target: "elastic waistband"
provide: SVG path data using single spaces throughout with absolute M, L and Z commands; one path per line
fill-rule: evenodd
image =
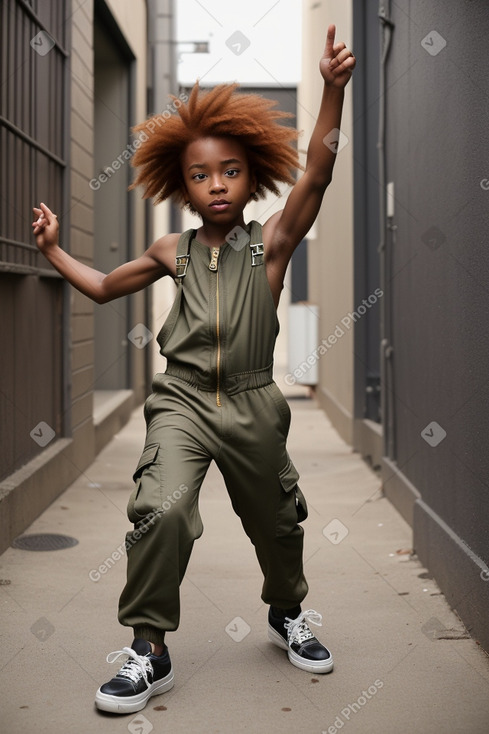
M 240 373 L 232 375 L 221 376 L 220 390 L 230 396 L 248 390 L 263 387 L 273 382 L 273 363 L 264 368 Z M 215 377 L 212 378 L 208 375 L 188 366 L 173 362 L 168 362 L 165 373 L 183 380 L 192 386 L 197 387 L 202 390 L 212 392 L 216 390 L 217 386 Z

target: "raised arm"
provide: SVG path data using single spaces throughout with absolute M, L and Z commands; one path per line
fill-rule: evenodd
M 61 249 L 58 243 L 59 226 L 56 217 L 46 205 L 41 203 L 39 208 L 33 209 L 36 218 L 32 225 L 38 248 L 63 277 L 82 293 L 97 303 L 101 304 L 140 290 L 167 274 L 171 274 L 171 264 L 174 260 L 174 252 L 178 235 L 167 235 L 156 242 L 140 257 L 117 268 L 107 275 L 80 262 Z
M 264 238 L 268 245 L 267 260 L 286 266 L 295 248 L 308 232 L 317 216 L 325 190 L 331 181 L 336 155 L 335 141 L 338 142 L 344 95 L 344 88 L 351 77 L 356 61 L 352 53 L 343 42 L 334 44 L 336 28 L 331 24 L 328 28 L 325 50 L 320 60 L 319 66 L 324 85 L 319 112 L 308 148 L 305 171 L 290 193 L 286 204 L 283 210 L 273 215 L 264 226 Z

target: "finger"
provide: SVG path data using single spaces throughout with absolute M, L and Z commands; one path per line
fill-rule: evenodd
M 333 49 L 335 57 L 342 49 L 346 48 L 346 44 L 343 42 L 339 42 L 339 43 L 335 45 Z
M 355 56 L 351 55 L 344 61 L 338 66 L 331 71 L 336 77 L 347 71 L 351 73 L 356 65 L 356 61 Z
M 345 60 L 353 55 L 349 49 L 345 47 L 343 50 L 338 53 L 330 63 L 331 66 L 338 65 L 342 64 Z
M 47 220 L 48 224 L 51 223 L 52 219 L 56 217 L 50 209 L 42 202 L 41 201 L 40 205 L 42 212 Z
M 340 74 L 347 70 L 352 71 L 356 63 L 355 57 L 348 51 L 348 55 L 344 57 L 340 57 L 339 59 L 335 59 L 330 63 L 329 67 L 330 71 L 336 75 Z
M 336 29 L 335 25 L 331 24 L 328 28 L 326 41 L 325 52 L 325 57 L 331 59 L 334 55 L 334 41 Z

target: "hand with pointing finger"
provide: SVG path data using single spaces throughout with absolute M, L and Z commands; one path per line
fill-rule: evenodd
M 344 42 L 334 43 L 336 30 L 335 24 L 328 27 L 325 50 L 319 64 L 321 74 L 326 84 L 333 87 L 340 88 L 344 88 L 350 79 L 354 68 L 356 64 L 356 60 L 353 54 L 346 46 Z

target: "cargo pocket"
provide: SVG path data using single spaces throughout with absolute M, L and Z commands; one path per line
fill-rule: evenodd
M 299 474 L 287 453 L 287 462 L 283 469 L 279 471 L 279 478 L 282 490 L 277 514 L 276 535 L 281 536 L 286 535 L 292 531 L 298 523 L 306 519 L 308 515 L 307 504 L 303 494 L 298 485 Z
M 161 509 L 162 499 L 161 474 L 161 467 L 156 461 L 159 449 L 159 444 L 149 444 L 144 448 L 135 472 L 133 476 L 136 486 L 129 498 L 127 509 L 127 514 L 130 522 L 137 523 L 149 513 L 155 513 Z

